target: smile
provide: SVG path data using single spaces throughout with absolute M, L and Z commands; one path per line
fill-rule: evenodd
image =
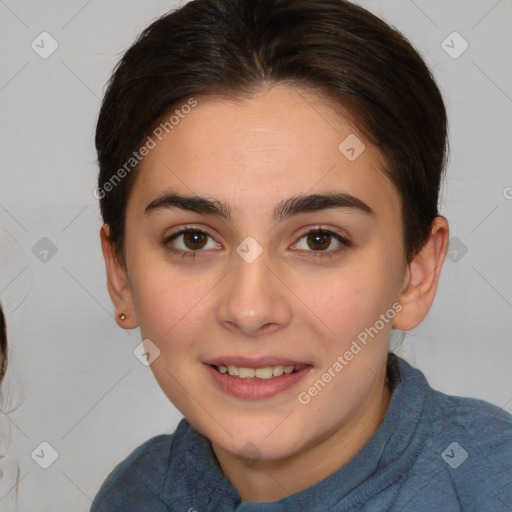
M 312 370 L 313 366 L 308 364 L 286 365 L 275 364 L 253 368 L 246 366 L 237 366 L 230 364 L 222 364 L 203 363 L 203 366 L 208 372 L 215 388 L 222 392 L 238 398 L 255 400 L 271 398 L 294 387 Z
M 282 366 L 284 365 L 267 366 L 258 368 L 240 367 L 233 365 L 220 365 L 213 365 L 217 371 L 223 374 L 227 374 L 233 377 L 243 379 L 254 379 L 269 380 L 283 375 L 284 374 L 290 374 L 299 371 L 307 365 L 296 365 Z

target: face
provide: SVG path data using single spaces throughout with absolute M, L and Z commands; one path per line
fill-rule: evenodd
M 150 340 L 161 352 L 150 366 L 162 390 L 193 426 L 223 450 L 235 454 L 251 443 L 263 459 L 278 460 L 302 451 L 358 417 L 381 389 L 394 310 L 404 283 L 405 268 L 399 195 L 382 173 L 383 157 L 340 113 L 312 93 L 281 84 L 244 100 L 197 98 L 198 103 L 142 160 L 127 206 L 124 252 L 130 303 L 144 339 Z M 204 201 L 178 203 L 177 196 L 203 197 Z M 227 365 L 236 376 L 222 373 Z M 306 197 L 318 194 L 316 202 Z

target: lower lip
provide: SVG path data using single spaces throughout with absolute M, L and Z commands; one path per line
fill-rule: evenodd
M 270 398 L 278 394 L 295 386 L 308 373 L 312 366 L 307 366 L 296 372 L 290 374 L 286 374 L 266 380 L 254 378 L 252 379 L 244 379 L 237 377 L 232 377 L 227 373 L 221 373 L 209 364 L 204 364 L 218 387 L 225 392 L 237 397 L 247 399 L 259 399 Z

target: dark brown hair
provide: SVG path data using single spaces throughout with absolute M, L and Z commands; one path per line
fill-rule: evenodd
M 97 123 L 96 142 L 100 170 L 97 192 L 104 222 L 109 225 L 117 256 L 122 260 L 126 205 L 137 167 L 116 175 L 141 145 L 162 117 L 188 98 L 212 95 L 239 97 L 253 93 L 263 86 L 281 83 L 296 85 L 318 93 L 351 113 L 355 126 L 364 137 L 379 148 L 386 162 L 385 174 L 397 190 L 401 198 L 405 251 L 408 262 L 428 240 L 433 221 L 438 214 L 439 189 L 448 151 L 446 111 L 441 94 L 428 67 L 406 38 L 383 21 L 363 8 L 343 0 L 193 0 L 182 7 L 159 18 L 143 31 L 118 64 L 109 82 Z
M 7 366 L 8 354 L 7 348 L 7 344 L 6 325 L 3 310 L 0 304 L 0 383 L 2 382 L 6 372 Z

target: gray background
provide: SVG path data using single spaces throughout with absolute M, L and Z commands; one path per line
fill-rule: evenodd
M 93 193 L 97 171 L 94 147 L 94 129 L 105 84 L 120 55 L 153 19 L 178 4 L 170 1 L 101 0 L 45 1 L 0 0 L 1 66 L 0 85 L 1 124 L 0 251 L 0 298 L 6 309 L 10 347 L 8 376 L 2 390 L 1 451 L 9 456 L 1 462 L 0 509 L 36 512 L 85 512 L 109 471 L 140 443 L 159 433 L 172 432 L 181 417 L 157 386 L 149 368 L 142 365 L 132 352 L 141 341 L 139 332 L 118 329 L 107 292 L 99 239 L 100 215 Z M 512 411 L 511 333 L 512 329 L 512 187 L 512 70 L 511 0 L 434 0 L 359 1 L 405 34 L 432 67 L 447 104 L 450 121 L 451 158 L 442 197 L 442 212 L 450 220 L 452 241 L 434 305 L 422 325 L 407 335 L 398 353 L 423 370 L 432 386 L 450 394 L 479 397 Z M 58 44 L 57 50 L 45 60 L 30 46 L 46 30 Z M 51 458 L 51 448 L 41 442 L 49 443 L 59 456 L 46 470 L 39 466 Z M 20 468 L 18 492 L 10 490 L 16 467 Z M 456 30 L 469 45 L 465 52 L 453 58 L 464 47 L 461 38 L 447 37 Z M 46 38 L 39 51 L 49 51 L 51 42 Z

